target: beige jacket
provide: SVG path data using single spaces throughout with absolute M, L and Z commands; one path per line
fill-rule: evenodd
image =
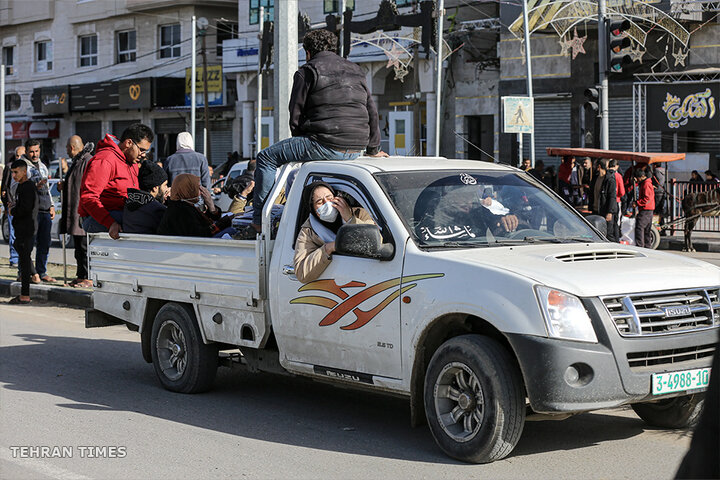
M 309 218 L 301 227 L 296 243 L 294 259 L 295 274 L 299 281 L 303 283 L 307 283 L 317 279 L 331 262 L 332 257 L 327 255 L 323 247 L 324 243 L 311 227 Z M 371 216 L 362 208 L 353 208 L 353 217 L 346 223 L 355 224 L 373 224 L 375 223 Z

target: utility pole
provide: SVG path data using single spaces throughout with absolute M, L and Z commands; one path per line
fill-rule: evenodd
M 528 20 L 528 7 L 527 0 L 523 0 L 523 14 L 525 53 L 526 61 L 527 89 L 527 94 L 529 98 L 533 99 L 532 71 L 531 58 L 530 31 Z M 532 115 L 533 121 L 533 129 L 530 135 L 530 156 L 532 169 L 535 167 L 535 148 L 534 121 L 535 117 L 534 110 Z M 533 111 L 534 109 L 534 101 L 533 103 Z
M 205 128 L 203 152 L 210 165 L 211 163 L 211 146 L 206 137 L 209 135 L 209 115 L 208 96 L 207 73 L 206 37 L 207 19 L 203 22 L 200 22 L 205 26 L 199 31 L 202 41 L 202 47 L 201 52 L 203 63 L 203 90 L 204 112 L 204 122 Z
M 256 147 L 255 151 L 257 156 L 261 149 L 262 129 L 262 105 L 263 83 L 262 60 L 262 40 L 264 29 L 265 11 L 263 6 L 260 6 L 259 13 L 259 33 L 258 37 L 259 41 L 258 52 L 258 62 L 257 85 L 257 97 L 256 124 L 255 128 L 256 134 Z
M 288 108 L 292 86 L 292 77 L 298 66 L 298 0 L 283 0 L 275 3 L 274 14 L 275 25 L 274 32 L 274 101 L 273 105 L 275 138 L 276 142 L 291 137 L 289 125 L 289 112 Z
M 196 81 L 196 58 L 197 54 L 196 47 L 196 39 L 197 25 L 196 16 L 192 15 L 192 30 L 191 63 L 191 134 L 194 142 L 196 139 Z
M 601 134 L 601 149 L 609 150 L 609 112 L 608 103 L 609 95 L 608 88 L 607 47 L 607 39 L 606 35 L 607 31 L 606 25 L 607 17 L 607 11 L 606 0 L 598 0 L 598 40 L 600 88 Z
M 339 55 L 344 58 L 344 37 L 346 34 L 345 29 L 344 16 L 344 12 L 346 8 L 346 0 L 339 0 L 340 25 L 339 50 Z
M 441 117 L 442 77 L 442 65 L 443 59 L 442 50 L 443 40 L 444 0 L 439 0 L 437 14 L 437 45 L 436 50 L 437 54 L 436 65 L 436 84 L 435 129 L 434 156 L 438 157 L 440 154 L 440 144 L 441 130 L 440 121 Z

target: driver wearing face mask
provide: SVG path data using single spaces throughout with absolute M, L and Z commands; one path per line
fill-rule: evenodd
M 372 224 L 376 223 L 363 208 L 351 208 L 345 199 L 336 195 L 334 189 L 326 182 L 316 181 L 304 188 L 302 201 L 308 206 L 310 213 L 309 217 L 302 226 L 296 242 L 294 259 L 295 275 L 303 283 L 307 283 L 317 279 L 332 261 L 332 255 L 335 251 L 335 237 L 341 225 L 349 223 Z

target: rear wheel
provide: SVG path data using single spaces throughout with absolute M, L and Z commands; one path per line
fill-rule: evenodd
M 657 427 L 675 429 L 685 428 L 694 426 L 698 421 L 703 408 L 704 398 L 704 393 L 701 393 L 662 400 L 654 402 L 633 404 L 632 407 L 636 414 L 649 425 Z
M 660 232 L 656 226 L 652 224 L 650 231 L 651 247 L 649 248 L 653 249 L 657 249 L 660 244 L 661 238 Z
M 432 434 L 440 448 L 451 457 L 471 463 L 486 463 L 501 459 L 510 454 L 521 436 L 525 417 L 525 398 L 520 372 L 515 362 L 506 349 L 493 339 L 478 335 L 465 335 L 446 341 L 435 353 L 426 372 L 424 398 L 427 418 Z
M 184 393 L 196 393 L 209 390 L 213 383 L 218 365 L 218 347 L 212 344 L 208 345 L 204 343 L 193 312 L 190 308 L 180 304 L 168 303 L 161 308 L 156 315 L 152 330 L 151 351 L 154 369 L 163 387 L 169 390 Z

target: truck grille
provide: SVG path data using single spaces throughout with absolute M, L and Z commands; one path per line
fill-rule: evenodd
M 662 335 L 684 333 L 711 328 L 720 324 L 720 301 L 717 288 L 707 289 L 682 290 L 666 292 L 657 292 L 612 296 L 602 298 L 603 303 L 611 316 L 620 335 L 627 337 Z
M 638 368 L 663 365 L 668 365 L 710 357 L 714 354 L 714 344 L 707 344 L 698 346 L 682 348 L 654 351 L 628 353 L 627 357 L 630 368 Z

